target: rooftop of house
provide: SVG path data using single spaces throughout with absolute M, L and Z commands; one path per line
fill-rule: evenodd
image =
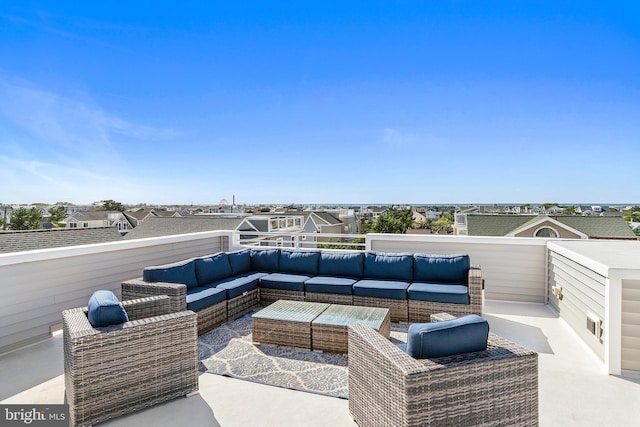
M 118 211 L 110 211 L 93 210 L 89 211 L 75 212 L 73 216 L 79 221 L 90 221 L 103 220 L 107 220 L 111 217 L 119 216 L 122 213 Z
M 478 215 L 470 214 L 467 217 L 468 235 L 479 236 L 504 236 L 526 226 L 546 218 L 551 218 L 592 238 L 603 237 L 635 237 L 634 233 L 621 216 L 597 216 L 563 215 L 552 216 L 542 215 L 507 215 L 501 214 L 497 215 L 485 214 Z
M 192 233 L 217 230 L 233 230 L 237 228 L 244 219 L 241 217 L 230 217 L 199 215 L 193 215 L 184 217 L 161 217 L 151 216 L 141 223 L 135 228 L 127 233 L 125 237 L 126 240 Z
M 60 247 L 83 245 L 116 241 L 120 241 L 124 239 L 115 227 L 96 227 L 94 228 L 76 228 L 72 229 L 60 228 L 0 232 L 0 253 L 20 252 L 38 249 L 46 249 Z
M 343 223 L 341 220 L 332 214 L 327 212 L 314 212 L 315 215 L 324 221 L 329 225 L 338 225 Z

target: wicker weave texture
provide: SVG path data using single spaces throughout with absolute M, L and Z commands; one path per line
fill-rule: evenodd
M 439 426 L 444 425 L 467 426 L 485 425 L 490 426 L 534 426 L 538 424 L 538 354 L 491 333 L 487 350 L 442 358 L 417 360 L 412 358 L 377 333 L 366 324 L 349 326 L 349 408 L 353 418 L 361 427 L 387 425 L 402 426 Z
M 186 310 L 186 293 L 187 289 L 186 285 L 182 284 L 159 282 L 144 282 L 141 278 L 126 281 L 121 284 L 121 296 L 122 300 L 126 300 L 135 299 L 159 295 L 166 295 L 170 297 L 170 304 L 172 313 Z
M 408 322 L 408 307 L 407 300 L 391 299 L 386 298 L 366 297 L 353 295 L 353 304 L 357 306 L 389 308 L 392 323 L 393 322 Z
M 319 315 L 328 308 L 329 304 L 284 300 L 280 300 L 267 307 L 252 316 L 252 340 L 258 343 L 271 344 L 308 349 L 312 349 L 311 330 L 311 322 Z
M 196 312 L 198 328 L 198 335 L 202 335 L 208 331 L 227 322 L 227 301 L 223 301 L 203 309 Z
M 305 292 L 305 301 L 312 302 L 318 302 L 332 304 L 349 305 L 353 305 L 353 295 L 335 294 L 326 293 L 310 292 Z
M 87 319 L 86 308 L 78 308 L 63 311 L 65 392 L 70 411 L 72 426 L 93 424 L 148 407 L 177 397 L 186 395 L 198 389 L 197 363 L 197 335 L 196 314 L 190 311 L 157 315 L 153 317 L 135 319 L 124 324 L 102 328 L 93 328 Z M 159 313 L 166 312 L 167 297 L 155 297 L 162 299 Z M 125 304 L 132 314 L 137 311 L 131 307 L 137 302 L 129 301 Z
M 312 346 L 313 350 L 317 350 L 335 353 L 348 353 L 348 325 L 358 323 L 366 323 L 383 336 L 389 339 L 390 333 L 390 315 L 388 309 L 367 307 L 336 305 L 332 305 L 312 322 Z
M 245 293 L 245 294 L 238 296 L 227 301 L 227 315 L 228 321 L 234 320 L 253 310 L 255 308 L 259 306 L 260 300 L 260 294 L 259 289 L 255 289 Z
M 276 289 L 266 288 L 260 288 L 260 305 L 264 307 L 268 306 L 279 300 L 301 301 L 305 301 L 305 295 L 303 291 L 296 291 Z

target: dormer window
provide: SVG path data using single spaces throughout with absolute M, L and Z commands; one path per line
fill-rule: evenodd
M 534 237 L 553 238 L 557 238 L 559 237 L 559 233 L 554 229 L 550 227 L 547 226 L 539 228 L 534 234 Z

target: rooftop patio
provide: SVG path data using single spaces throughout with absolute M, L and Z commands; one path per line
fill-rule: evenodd
M 539 353 L 539 405 L 541 425 L 633 425 L 640 415 L 640 376 L 635 368 L 637 301 L 640 278 L 637 257 L 639 242 L 602 242 L 504 238 L 458 238 L 447 236 L 400 236 L 368 235 L 366 245 L 369 250 L 445 253 L 469 253 L 474 261 L 482 265 L 486 282 L 483 315 L 490 321 L 491 331 Z M 59 324 L 62 309 L 84 305 L 95 289 L 110 289 L 119 294 L 120 281 L 138 276 L 144 266 L 164 263 L 237 247 L 237 237 L 231 232 L 208 232 L 170 237 L 0 255 L 0 275 L 21 286 L 10 287 L 6 281 L 0 289 L 2 307 L 0 321 L 0 375 L 3 379 L 0 394 L 1 403 L 60 403 L 64 402 L 63 356 L 61 335 L 46 338 Z M 353 425 L 346 400 L 278 388 L 204 373 L 199 376 L 200 393 L 107 422 L 103 425 L 175 425 L 186 421 L 191 425 Z M 594 337 L 585 331 L 584 320 L 586 311 L 602 319 L 603 334 Z M 555 287 L 561 287 L 562 301 L 552 292 Z
M 640 415 L 640 377 L 617 377 L 603 373 L 600 361 L 561 318 L 544 304 L 487 301 L 485 305 L 485 317 L 490 321 L 491 331 L 539 352 L 539 393 L 540 425 L 545 426 L 611 426 L 633 425 Z M 178 424 L 235 426 L 264 425 L 355 426 L 350 417 L 346 400 L 285 389 L 204 373 L 199 376 L 200 393 L 187 398 L 182 398 L 104 423 L 109 426 L 125 426 L 142 425 L 173 426 Z M 4 379 L 0 397 L 3 403 L 64 403 L 64 389 L 61 335 L 43 341 L 0 357 L 0 376 Z

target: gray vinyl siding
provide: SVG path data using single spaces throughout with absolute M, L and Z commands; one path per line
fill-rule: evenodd
M 599 339 L 587 330 L 587 313 L 591 312 L 604 321 L 605 317 L 605 297 L 606 277 L 554 251 L 549 251 L 549 303 L 595 353 L 600 359 L 604 360 L 604 338 Z M 553 286 L 562 286 L 562 300 L 555 297 L 551 292 Z
M 93 292 L 100 289 L 111 290 L 119 297 L 121 293 L 121 281 L 141 277 L 143 268 L 152 265 L 158 265 L 213 253 L 228 249 L 228 236 L 219 232 L 202 233 L 207 237 L 183 236 L 177 242 L 175 238 L 156 238 L 157 243 L 150 244 L 148 239 L 134 241 L 89 245 L 85 251 L 80 247 L 51 249 L 34 255 L 34 251 L 8 254 L 11 258 L 2 259 L 0 265 L 0 354 L 47 337 L 61 322 L 61 313 L 64 309 L 85 306 Z
M 623 372 L 635 374 L 640 374 L 640 280 L 622 280 L 622 306 L 621 357 L 621 367 Z

